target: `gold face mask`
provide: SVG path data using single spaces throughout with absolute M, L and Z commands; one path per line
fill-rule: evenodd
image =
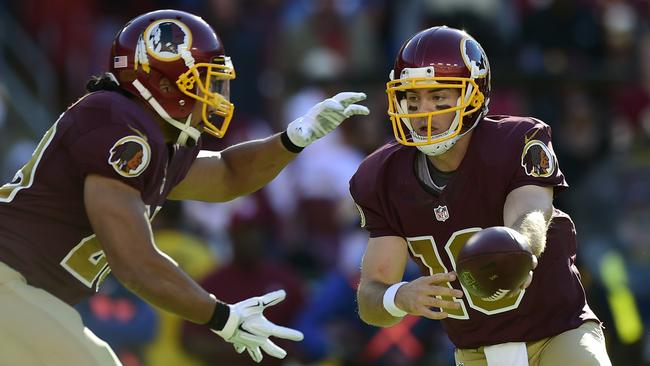
M 230 80 L 235 79 L 235 70 L 229 57 L 222 56 L 214 59 L 212 63 L 197 63 L 184 73 L 180 75 L 176 83 L 181 92 L 194 99 L 202 103 L 202 114 L 203 128 L 204 132 L 219 138 L 224 136 L 232 118 L 234 111 L 234 105 L 229 101 L 230 93 Z M 215 119 L 221 119 L 221 123 L 217 123 Z
M 387 83 L 386 91 L 388 96 L 388 112 L 392 125 L 395 138 L 400 143 L 407 146 L 420 146 L 436 144 L 455 138 L 462 130 L 464 117 L 473 114 L 481 108 L 485 99 L 474 80 L 470 78 L 456 77 L 426 77 L 410 77 L 392 80 Z M 426 112 L 409 113 L 408 103 L 405 96 L 407 91 L 416 89 L 460 89 L 459 103 L 448 108 Z M 436 135 L 432 135 L 432 116 L 457 112 L 457 122 L 452 123 L 448 131 Z M 410 120 L 415 118 L 427 118 L 427 136 L 412 134 Z M 405 131 L 404 125 L 408 126 Z

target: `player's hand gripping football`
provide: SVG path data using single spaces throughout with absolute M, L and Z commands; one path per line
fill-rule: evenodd
M 538 264 L 538 259 L 537 257 L 534 253 L 532 256 L 532 268 L 529 272 L 528 275 L 523 283 L 519 286 L 519 290 L 517 291 L 512 291 L 506 296 L 509 298 L 518 296 L 520 292 L 524 290 L 529 287 L 532 282 L 533 275 L 533 271 L 534 271 Z
M 512 291 L 506 296 L 511 297 L 513 297 L 518 296 L 519 292 L 529 287 L 532 282 L 533 274 L 534 269 L 538 266 L 538 261 L 537 256 L 533 255 L 532 257 L 533 263 L 532 268 L 523 284 L 519 287 L 519 291 Z
M 272 342 L 269 337 L 277 337 L 295 341 L 303 340 L 303 333 L 290 328 L 279 326 L 269 321 L 264 317 L 263 312 L 266 308 L 283 301 L 287 293 L 283 290 L 278 290 L 259 297 L 253 297 L 230 306 L 230 315 L 222 331 L 213 331 L 233 345 L 238 354 L 246 350 L 254 361 L 260 363 L 263 357 L 261 350 L 273 357 L 282 359 L 287 355 L 286 351 Z
M 426 276 L 420 277 L 402 286 L 398 291 L 395 298 L 395 303 L 397 307 L 410 314 L 424 317 L 435 320 L 440 320 L 449 316 L 445 309 L 455 310 L 460 308 L 460 303 L 452 301 L 449 297 L 461 298 L 464 292 L 448 287 L 447 283 L 456 280 L 457 276 L 454 272 L 447 273 L 437 273 L 431 276 Z M 435 296 L 443 296 L 448 298 L 446 301 Z M 431 309 L 440 307 L 443 311 L 436 311 Z
M 369 109 L 362 105 L 354 104 L 367 98 L 365 93 L 347 92 L 342 92 L 315 105 L 303 116 L 291 122 L 287 128 L 287 134 L 291 142 L 297 146 L 301 147 L 305 147 L 332 131 L 346 119 L 354 115 L 369 115 Z

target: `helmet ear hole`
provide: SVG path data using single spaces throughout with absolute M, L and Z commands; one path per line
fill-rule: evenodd
M 170 94 L 173 92 L 172 88 L 172 84 L 168 78 L 164 77 L 162 77 L 159 81 L 159 90 L 165 94 Z
M 134 70 L 129 69 L 129 70 L 120 70 L 116 76 L 122 85 L 123 84 L 129 84 L 135 80 L 136 78 L 136 73 Z

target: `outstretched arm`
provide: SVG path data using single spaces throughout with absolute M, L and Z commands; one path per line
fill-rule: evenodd
M 303 116 L 290 123 L 286 131 L 265 139 L 246 142 L 228 148 L 210 157 L 197 158 L 184 180 L 173 189 L 168 198 L 177 200 L 188 199 L 212 202 L 223 202 L 251 193 L 261 188 L 274 178 L 302 149 L 332 131 L 346 119 L 354 115 L 366 115 L 370 112 L 365 106 L 354 104 L 366 98 L 364 93 L 343 92 L 316 105 Z
M 281 358 L 286 357 L 286 352 L 272 342 L 268 337 L 272 336 L 297 341 L 302 339 L 302 334 L 292 329 L 278 326 L 268 321 L 262 314 L 266 307 L 274 305 L 283 300 L 286 294 L 281 290 L 259 297 L 250 298 L 233 305 L 228 305 L 218 301 L 214 296 L 206 292 L 170 259 L 155 247 L 152 233 L 144 204 L 137 190 L 117 180 L 97 175 L 90 175 L 85 179 L 84 200 L 88 217 L 114 274 L 126 287 L 143 299 L 152 304 L 193 322 L 206 325 L 217 334 L 234 345 L 236 351 L 240 353 L 246 349 L 253 360 L 260 363 L 263 351 L 274 357 Z
M 553 188 L 530 185 L 517 188 L 510 192 L 506 199 L 504 207 L 504 224 L 518 231 L 528 239 L 533 254 L 538 257 L 543 253 L 546 243 L 546 234 L 553 208 Z
M 277 176 L 284 167 L 298 155 L 287 150 L 281 142 L 280 133 L 264 139 L 249 141 L 232 146 L 218 153 L 196 159 L 184 180 L 173 189 L 167 198 L 177 200 L 189 199 L 210 202 L 224 202 L 257 191 Z

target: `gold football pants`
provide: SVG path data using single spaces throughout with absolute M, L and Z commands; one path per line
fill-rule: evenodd
M 44 290 L 28 285 L 22 275 L 0 261 L 0 365 L 40 366 L 44 365 L 63 366 L 77 365 L 100 366 L 121 366 L 120 362 L 108 344 L 98 338 L 88 329 L 84 327 L 80 315 L 75 309 Z
M 555 366 L 560 365 L 583 366 L 612 366 L 606 351 L 605 339 L 600 325 L 593 321 L 587 321 L 578 328 L 566 331 L 560 334 L 537 341 L 527 343 L 528 360 L 530 366 Z M 456 364 L 466 366 L 488 366 L 482 347 L 475 349 L 456 349 L 455 354 Z

